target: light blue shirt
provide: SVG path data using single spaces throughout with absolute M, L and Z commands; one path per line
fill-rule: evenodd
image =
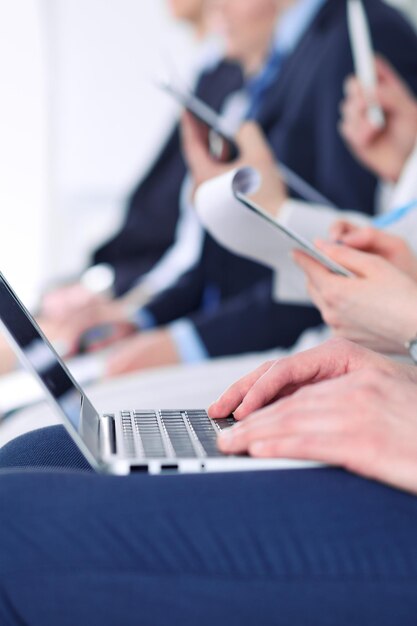
M 282 61 L 293 52 L 323 5 L 327 0 L 299 0 L 295 5 L 286 11 L 277 24 L 270 55 L 263 68 L 251 81 L 251 83 L 266 81 L 270 80 L 269 71 L 273 62 L 273 81 L 275 82 L 280 70 L 280 63 L 275 63 L 278 55 Z M 199 362 L 209 358 L 209 354 L 192 322 L 184 318 L 169 325 L 169 329 L 182 362 L 191 363 Z M 137 313 L 136 319 L 139 327 L 143 329 L 155 326 L 155 322 L 148 310 L 144 309 Z M 250 84 L 248 84 L 248 99 L 246 111 L 249 111 L 251 104 L 250 100 L 251 92 Z M 202 239 L 197 246 L 201 251 Z M 245 118 L 245 111 L 243 107 L 242 112 Z
M 293 52 L 312 23 L 320 10 L 327 0 L 300 0 L 290 7 L 279 20 L 275 33 L 274 40 L 274 50 L 284 55 L 289 56 Z

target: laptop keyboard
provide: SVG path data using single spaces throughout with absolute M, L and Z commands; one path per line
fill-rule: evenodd
M 181 458 L 212 457 L 222 456 L 216 445 L 217 436 L 220 431 L 233 425 L 235 421 L 232 416 L 223 420 L 210 420 L 206 412 L 202 410 L 163 410 L 159 411 L 121 411 L 121 427 L 123 439 L 124 454 L 129 457 L 158 458 L 176 457 Z

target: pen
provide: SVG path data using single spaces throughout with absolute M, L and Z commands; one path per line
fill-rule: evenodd
M 348 0 L 347 10 L 349 34 L 351 43 L 356 75 L 365 89 L 370 93 L 374 91 L 377 85 L 377 79 L 371 35 L 367 18 L 364 7 L 361 0 Z M 385 124 L 385 119 L 384 114 L 380 106 L 376 103 L 370 102 L 368 108 L 368 120 L 377 128 L 383 128 Z

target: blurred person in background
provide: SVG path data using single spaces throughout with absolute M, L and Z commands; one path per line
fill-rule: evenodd
M 186 175 L 186 168 L 181 154 L 179 128 L 176 124 L 155 162 L 151 164 L 146 175 L 132 192 L 128 201 L 126 217 L 120 231 L 93 253 L 91 261 L 92 265 L 105 264 L 111 267 L 114 273 L 113 293 L 117 296 L 129 290 L 157 263 L 170 247 L 175 247 L 176 240 L 182 231 L 188 232 L 190 238 L 196 237 L 194 224 L 190 224 L 190 215 L 184 216 L 181 207 L 185 193 L 182 189 Z M 242 81 L 241 73 L 238 67 L 223 60 L 220 42 L 214 35 L 212 28 L 213 21 L 207 0 L 169 0 L 168 4 L 175 19 L 189 24 L 193 30 L 198 43 L 195 64 L 195 93 L 217 112 L 229 94 L 240 88 Z M 46 293 L 42 303 L 41 318 L 45 320 L 67 321 L 77 311 L 107 298 L 95 294 L 82 283 L 78 282 Z M 173 281 L 183 267 L 179 259 L 180 270 L 173 268 Z M 151 279 L 147 285 L 151 292 Z M 187 252 L 183 262 L 187 263 Z
M 134 194 L 126 222 L 120 233 L 95 253 L 95 261 L 110 263 L 121 280 L 129 274 L 130 286 L 137 284 L 126 297 L 109 304 L 107 298 L 93 296 L 79 284 L 50 294 L 46 299 L 41 318 L 41 325 L 49 335 L 56 336 L 72 334 L 72 327 L 95 325 L 95 321 L 110 322 L 120 317 L 126 320 L 115 333 L 115 339 L 133 331 L 137 320 L 135 315 L 133 324 L 127 320 L 133 304 L 143 304 L 176 283 L 182 274 L 197 264 L 203 245 L 203 233 L 190 202 L 191 183 L 179 150 L 179 135 L 177 127 L 174 134 L 156 165 Z M 237 24 L 229 33 L 222 20 L 219 3 L 215 0 L 207 0 L 199 5 L 206 24 L 216 25 L 216 29 L 225 39 L 225 58 L 213 57 L 211 46 L 210 62 L 216 68 L 202 75 L 201 86 L 207 93 L 197 90 L 197 95 L 216 110 L 221 109 L 224 126 L 229 126 L 231 133 L 235 131 L 250 104 L 246 90 L 237 89 L 242 86 L 241 66 L 247 80 L 258 73 L 270 50 L 272 36 L 280 7 L 287 4 L 282 0 L 262 0 L 258 3 L 248 0 L 234 5 L 227 22 Z M 155 258 L 150 261 L 147 251 L 156 244 L 166 249 L 157 262 Z M 272 83 L 274 76 L 268 76 L 267 81 L 253 97 L 260 105 L 263 93 Z M 162 240 L 168 231 L 176 237 L 170 248 Z M 73 317 L 80 310 L 79 323 Z M 116 286 L 116 294 L 126 290 Z M 146 272 L 138 266 L 146 263 Z M 207 61 L 207 48 L 203 57 Z
M 118 233 L 94 252 L 91 261 L 91 269 L 109 267 L 114 274 L 114 280 L 110 290 L 117 296 L 133 288 L 134 301 L 143 302 L 167 283 L 174 281 L 198 254 L 201 243 L 201 230 L 193 212 L 186 209 L 186 167 L 181 153 L 180 130 L 177 122 L 156 160 L 150 167 L 148 172 L 133 191 L 128 202 L 125 221 Z M 216 111 L 220 109 L 228 95 L 242 86 L 242 75 L 239 67 L 222 59 L 222 53 L 218 38 L 213 37 L 213 19 L 208 0 L 170 0 L 169 4 L 172 14 L 176 19 L 188 23 L 194 31 L 198 46 L 195 64 L 195 93 Z M 39 323 L 51 339 L 60 340 L 66 327 L 71 324 L 75 314 L 81 311 L 85 313 L 108 302 L 109 294 L 96 292 L 95 285 L 87 287 L 87 279 L 51 290 L 44 296 L 38 318 Z M 6 342 L 2 341 L 0 372 L 6 373 L 15 367 L 16 361 Z M 152 268 L 156 270 L 146 281 L 139 280 Z M 188 240 L 188 248 L 184 248 L 178 240 L 184 237 Z M 105 291 L 109 292 L 108 273 L 105 269 Z M 139 288 L 134 288 L 139 281 Z
M 275 155 L 342 209 L 355 208 L 372 215 L 378 178 L 357 162 L 338 133 L 339 102 L 342 98 L 344 81 L 352 70 L 352 60 L 346 22 L 346 1 L 333 2 L 301 0 L 290 5 L 278 21 L 272 52 L 264 66 L 268 76 L 275 77 L 266 89 L 260 72 L 247 84 L 257 105 L 245 115 L 259 122 Z M 290 347 L 305 329 L 320 324 L 321 318 L 309 304 L 292 305 L 276 303 L 271 294 L 272 277 L 269 271 L 223 250 L 207 237 L 199 263 L 180 279 L 177 284 L 150 301 L 145 309 L 138 311 L 136 321 L 141 333 L 134 339 L 128 339 L 109 361 L 108 372 L 113 375 L 133 370 L 184 362 L 196 362 L 211 357 L 265 350 L 274 347 Z M 411 26 L 393 9 L 376 0 L 367 5 L 375 46 L 389 57 L 415 92 L 417 76 L 417 59 L 416 36 Z M 218 0 L 216 6 L 224 21 L 228 52 L 236 58 L 239 49 L 243 65 L 248 64 L 246 49 L 242 47 L 242 32 L 250 14 L 248 1 L 239 3 L 235 0 Z M 207 156 L 205 179 L 225 170 Z M 107 316 L 123 319 L 118 309 L 103 314 L 103 322 Z M 408 42 L 399 48 L 393 41 Z M 258 1 L 255 11 L 262 12 Z M 98 311 L 96 323 L 101 321 Z M 241 159 L 236 165 L 245 165 Z
M 332 239 L 361 249 L 365 251 L 380 254 L 389 260 L 399 261 L 408 270 L 412 264 L 408 247 L 417 255 L 417 100 L 408 87 L 387 61 L 379 57 L 376 61 L 378 76 L 378 84 L 375 94 L 367 94 L 356 77 L 349 77 L 345 84 L 346 97 L 341 107 L 342 112 L 341 133 L 355 156 L 377 175 L 380 181 L 379 195 L 383 201 L 377 204 L 378 217 L 374 219 L 354 211 L 346 211 L 344 220 L 338 220 L 339 214 L 337 210 L 326 206 L 314 205 L 289 198 L 282 185 L 280 190 L 278 170 L 272 166 L 265 170 L 259 157 L 263 153 L 263 162 L 268 158 L 265 141 L 255 126 L 252 130 L 253 156 L 257 152 L 258 163 L 252 162 L 263 174 L 260 203 L 275 218 L 308 239 L 327 238 L 330 233 Z M 187 142 L 187 151 L 193 166 L 194 177 L 201 182 L 221 171 L 212 164 L 192 120 L 187 117 L 187 126 L 193 138 Z M 279 284 L 286 297 L 292 299 L 302 296 L 305 300 L 309 296 L 303 287 L 304 277 L 289 258 L 281 257 L 277 250 L 279 261 Z M 210 233 L 235 251 L 239 249 L 239 222 L 237 214 L 235 228 L 229 232 L 227 243 L 221 223 L 209 223 Z M 376 99 L 383 109 L 385 117 L 385 127 L 378 129 L 368 120 L 368 108 L 370 99 Z M 370 228 L 373 224 L 397 237 L 390 237 Z M 261 253 L 262 235 L 259 235 L 259 249 Z
M 95 256 L 95 261 L 108 262 L 116 269 L 116 284 L 120 277 L 119 286 L 129 274 L 129 286 L 138 285 L 131 291 L 134 301 L 144 301 L 175 282 L 182 272 L 197 263 L 203 244 L 203 233 L 190 202 L 192 183 L 187 176 L 186 167 L 180 152 L 179 128 L 177 127 L 157 162 L 132 197 L 126 221 L 120 233 L 98 251 Z M 276 21 L 283 0 L 262 0 L 258 4 L 251 0 L 231 3 L 232 10 L 228 23 L 238 22 L 229 37 L 221 17 L 220 6 L 213 0 L 207 0 L 203 3 L 194 3 L 193 20 L 198 7 L 206 23 L 216 23 L 217 30 L 221 30 L 226 38 L 225 59 L 210 57 L 210 67 L 214 64 L 214 68 L 203 73 L 197 95 L 215 109 L 221 109 L 224 122 L 230 124 L 231 132 L 236 129 L 250 104 L 250 96 L 242 88 L 242 72 L 234 62 L 241 60 L 247 77 L 260 71 L 263 61 L 268 57 Z M 50 294 L 46 297 L 39 323 L 52 339 L 72 338 L 74 326 L 77 339 L 79 326 L 87 328 L 97 322 L 112 322 L 119 317 L 125 320 L 116 333 L 115 337 L 130 333 L 137 327 L 127 319 L 132 306 L 130 300 L 119 299 L 110 304 L 106 297 L 93 295 L 79 283 Z M 262 80 L 261 91 L 254 94 L 254 100 L 259 105 L 265 90 L 270 87 L 274 77 L 269 70 L 266 82 Z M 159 260 L 147 251 L 158 248 L 161 254 Z M 176 238 L 167 252 L 167 234 Z M 181 5 L 184 17 L 184 7 L 191 8 L 191 1 Z M 125 286 L 116 289 L 116 294 L 125 291 Z M 256 268 L 253 272 L 258 279 L 259 272 Z M 202 57 L 207 60 L 207 49 Z M 141 264 L 146 266 L 142 273 Z M 259 89 L 255 81 L 254 88 Z
M 266 93 L 273 97 L 273 86 L 278 63 L 274 52 L 271 48 L 277 17 L 287 4 L 281 0 L 245 0 L 239 3 L 234 0 L 227 0 L 226 4 L 214 1 L 208 3 L 207 8 L 212 18 L 216 16 L 217 27 L 224 34 L 226 59 L 232 63 L 238 61 L 245 76 L 245 87 L 226 100 L 222 109 L 223 122 L 234 132 L 248 112 L 254 115 L 255 109 L 264 108 L 264 98 Z M 219 249 L 216 245 L 202 241 L 203 233 L 189 201 L 192 181 L 186 178 L 180 193 L 180 201 L 183 205 L 183 219 L 177 230 L 178 237 L 174 255 L 171 249 L 160 262 L 140 282 L 145 289 L 156 285 L 156 291 L 176 285 L 177 276 L 172 271 L 179 254 L 188 258 L 189 268 L 200 267 L 199 257 L 204 256 L 208 246 L 210 259 L 207 264 L 215 277 L 207 288 L 208 298 L 204 297 L 210 309 L 215 309 L 219 298 L 219 290 L 234 296 L 246 285 L 251 285 L 266 275 L 264 269 L 251 264 L 244 264 L 238 259 L 223 259 L 219 254 Z M 97 301 L 80 315 L 80 325 L 93 326 L 95 321 L 104 323 L 123 318 L 126 323 L 120 325 L 116 337 L 134 331 L 135 325 L 127 319 L 127 311 L 131 309 L 131 303 L 120 299 L 113 304 Z M 217 287 L 218 271 L 225 261 L 229 263 L 228 280 L 221 287 Z M 140 311 L 134 317 L 134 323 L 141 326 L 148 325 L 148 316 Z M 264 123 L 272 125 L 275 119 L 274 109 L 269 105 Z M 78 321 L 72 316 L 67 326 L 78 328 Z M 156 227 L 162 218 L 152 209 Z M 167 185 L 163 177 L 157 181 L 160 189 Z M 191 295 L 188 291 L 184 305 L 188 306 Z M 138 239 L 134 244 L 140 252 L 141 245 Z M 131 237 L 132 245 L 135 236 L 132 230 Z M 141 234 L 146 240 L 146 229 Z M 194 276 L 194 269 L 189 274 Z M 67 320 L 63 320 L 65 328 Z

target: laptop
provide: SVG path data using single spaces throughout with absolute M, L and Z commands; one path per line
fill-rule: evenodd
M 216 440 L 220 431 L 235 424 L 233 416 L 220 420 L 212 420 L 204 409 L 196 410 L 173 409 L 167 410 L 121 409 L 116 413 L 99 414 L 50 343 L 46 338 L 31 315 L 18 298 L 2 274 L 0 274 L 0 321 L 17 355 L 26 369 L 41 383 L 47 398 L 61 418 L 69 434 L 85 458 L 96 471 L 124 476 L 133 472 L 147 472 L 152 474 L 242 471 L 315 466 L 315 463 L 269 459 L 254 459 L 247 456 L 225 456 L 217 449 Z

